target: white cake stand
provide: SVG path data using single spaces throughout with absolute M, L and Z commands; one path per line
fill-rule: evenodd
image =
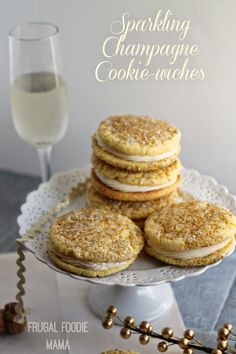
M 27 238 L 25 245 L 35 256 L 38 260 L 46 264 L 55 271 L 62 273 L 75 279 L 93 283 L 88 295 L 88 300 L 91 308 L 98 316 L 103 317 L 108 306 L 112 304 L 119 308 L 119 313 L 121 317 L 129 314 L 135 317 L 137 321 L 141 321 L 145 313 L 146 320 L 153 321 L 159 317 L 172 306 L 173 298 L 172 291 L 168 283 L 181 280 L 187 277 L 200 275 L 211 267 L 219 264 L 220 261 L 210 266 L 198 267 L 184 267 L 169 266 L 154 259 L 144 254 L 140 255 L 133 265 L 126 270 L 116 274 L 102 278 L 89 278 L 76 275 L 62 270 L 52 263 L 48 257 L 46 251 L 47 235 L 49 226 L 55 218 L 69 210 L 85 207 L 85 201 L 83 189 L 90 170 L 86 167 L 74 170 L 58 174 L 52 177 L 50 181 L 41 184 L 37 190 L 30 193 L 27 197 L 26 202 L 21 208 L 21 214 L 18 219 L 20 230 L 20 235 Z M 225 187 L 221 186 L 211 177 L 201 175 L 196 171 L 183 168 L 182 172 L 183 180 L 181 187 L 183 191 L 192 195 L 193 197 L 219 204 L 229 209 L 232 213 L 236 214 L 236 198 L 228 193 Z M 78 183 L 82 191 L 78 193 Z

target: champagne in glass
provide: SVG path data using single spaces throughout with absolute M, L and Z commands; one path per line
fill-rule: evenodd
M 67 86 L 63 76 L 62 70 L 60 53 L 58 44 L 58 28 L 53 25 L 45 23 L 29 23 L 31 24 L 22 25 L 15 27 L 10 33 L 10 64 L 11 86 L 11 97 L 13 121 L 17 132 L 21 138 L 38 149 L 41 167 L 42 178 L 45 182 L 51 175 L 50 162 L 51 149 L 54 144 L 62 138 L 66 131 L 68 122 L 68 97 Z

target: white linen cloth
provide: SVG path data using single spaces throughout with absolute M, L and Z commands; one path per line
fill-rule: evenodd
M 109 330 L 104 330 L 101 325 L 101 320 L 92 313 L 89 307 L 87 299 L 88 290 L 92 285 L 82 281 L 78 281 L 64 275 L 55 272 L 45 265 L 40 262 L 31 254 L 26 252 L 26 288 L 25 305 L 33 310 L 27 320 L 33 322 L 56 322 L 56 327 L 59 333 L 33 333 L 29 328 L 23 333 L 13 336 L 0 336 L 0 354 L 40 354 L 53 352 L 59 354 L 63 353 L 76 354 L 99 354 L 105 350 L 116 348 L 137 350 L 135 351 L 147 354 L 158 353 L 156 348 L 157 342 L 155 339 L 151 339 L 149 344 L 145 346 L 139 345 L 138 335 L 134 334 L 127 340 L 122 339 L 119 334 L 120 327 L 116 326 Z M 14 301 L 17 290 L 16 285 L 17 280 L 16 275 L 17 268 L 15 263 L 17 257 L 16 253 L 0 254 L 0 306 L 1 308 L 8 302 Z M 184 326 L 175 299 L 173 305 L 167 313 L 152 324 L 157 331 L 166 326 L 172 327 L 176 335 L 181 336 L 184 330 Z M 61 325 L 63 321 L 74 322 L 87 322 L 88 333 L 61 333 Z M 54 339 L 66 342 L 67 339 L 71 350 L 46 350 L 46 340 Z M 172 346 L 167 353 L 181 353 L 177 346 Z

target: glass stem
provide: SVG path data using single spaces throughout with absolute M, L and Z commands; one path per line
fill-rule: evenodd
M 48 146 L 48 147 L 37 148 L 38 153 L 39 157 L 41 172 L 42 181 L 44 182 L 49 180 L 51 176 L 51 156 L 52 146 Z

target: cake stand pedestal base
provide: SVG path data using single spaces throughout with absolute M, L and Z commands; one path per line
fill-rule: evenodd
M 154 321 L 165 313 L 171 306 L 174 300 L 171 286 L 167 283 L 156 286 L 148 287 L 141 286 L 127 287 L 116 285 L 112 286 L 100 285 L 92 285 L 89 291 L 88 300 L 89 300 L 89 304 L 92 310 L 98 317 L 103 318 L 108 306 L 113 305 L 117 307 L 119 316 L 123 318 L 129 315 L 135 318 L 136 322 L 140 322 L 143 320 Z

